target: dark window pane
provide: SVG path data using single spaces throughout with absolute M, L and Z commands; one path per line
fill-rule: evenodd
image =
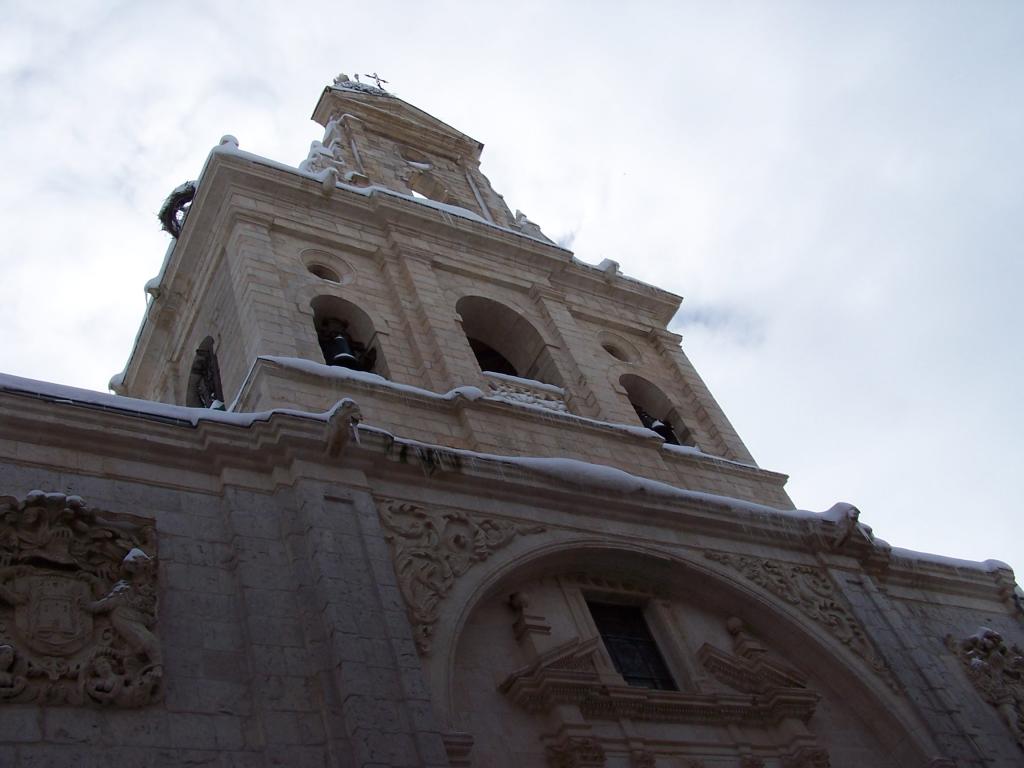
M 588 602 L 588 606 L 604 643 L 617 670 L 629 685 L 666 690 L 678 690 L 643 617 L 642 608 L 634 606 Z

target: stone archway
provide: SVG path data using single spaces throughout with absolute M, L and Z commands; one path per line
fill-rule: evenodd
M 703 564 L 640 548 L 579 539 L 516 552 L 516 546 L 496 555 L 450 594 L 437 645 L 449 654 L 427 661 L 451 730 L 468 732 L 489 756 L 501 741 L 517 756 L 509 765 L 653 765 L 659 760 L 705 760 L 708 766 L 744 765 L 807 766 L 840 765 L 925 766 L 931 745 L 922 742 L 907 705 L 818 628 L 800 620 L 785 604 Z M 678 679 L 679 692 L 655 692 L 626 687 L 606 654 L 587 611 L 587 599 L 596 595 L 641 606 Z

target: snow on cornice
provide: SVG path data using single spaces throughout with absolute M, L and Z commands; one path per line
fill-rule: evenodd
M 332 187 L 368 197 L 378 194 L 382 194 L 408 201 L 439 210 L 486 226 L 490 228 L 525 238 L 571 255 L 570 251 L 548 240 L 536 237 L 515 229 L 504 227 L 488 221 L 474 212 L 462 207 L 442 203 L 425 198 L 421 199 L 380 185 L 356 186 L 338 180 Z M 211 151 L 210 155 L 233 155 L 267 167 L 293 174 L 323 184 L 331 169 L 327 169 L 313 173 L 252 153 L 240 149 L 236 141 L 221 143 Z
M 30 396 L 53 402 L 89 407 L 100 410 L 120 413 L 124 415 L 185 424 L 196 426 L 201 422 L 211 422 L 243 427 L 250 427 L 254 422 L 268 421 L 275 413 L 326 422 L 341 403 L 322 413 L 316 413 L 284 408 L 255 412 L 235 413 L 211 409 L 173 405 L 46 382 L 0 373 L 0 391 Z
M 451 448 L 398 437 L 385 430 L 359 423 L 357 433 L 382 437 L 391 445 L 405 446 L 416 451 L 519 468 L 526 471 L 590 493 L 613 493 L 628 497 L 645 497 L 670 501 L 674 500 L 731 510 L 762 519 L 816 521 L 834 524 L 850 515 L 851 505 L 839 504 L 821 513 L 804 510 L 786 510 L 715 494 L 679 488 L 666 483 L 638 476 L 616 468 L 569 458 L 509 456 Z M 328 423 L 336 412 L 355 403 L 346 397 L 323 413 L 284 408 L 241 413 L 173 405 L 109 394 L 0 373 L 0 391 L 61 404 L 75 405 L 137 418 L 145 418 L 195 427 L 205 422 L 248 428 L 277 415 Z M 891 547 L 891 555 L 904 566 L 918 564 L 981 572 L 1013 571 L 1006 563 L 993 559 L 977 562 Z M 482 394 L 477 387 L 461 387 L 443 395 L 387 381 L 373 374 L 347 371 L 345 377 L 379 384 L 382 380 L 395 388 L 449 400 L 457 398 L 478 399 Z M 888 548 L 886 542 L 875 540 L 881 547 Z M 320 368 L 319 364 L 301 361 Z
M 288 368 L 321 377 L 362 382 L 406 394 L 412 394 L 425 399 L 450 401 L 460 396 L 470 400 L 480 399 L 531 411 L 550 419 L 571 421 L 589 426 L 612 430 L 625 435 L 658 441 L 664 440 L 656 433 L 642 426 L 603 421 L 527 403 L 511 402 L 499 396 L 486 394 L 476 387 L 463 386 L 442 394 L 425 389 L 392 381 L 376 374 L 358 371 L 299 358 L 280 356 L 259 356 L 256 360 L 263 360 Z M 525 379 L 487 372 L 487 375 L 531 385 L 539 384 L 561 392 L 560 388 Z M 254 364 L 239 391 L 244 391 L 255 369 Z M 237 398 L 229 410 L 233 409 L 238 402 Z M 744 464 L 749 469 L 757 469 Z

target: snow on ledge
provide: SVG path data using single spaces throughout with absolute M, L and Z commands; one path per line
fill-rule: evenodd
M 760 471 L 764 471 L 755 464 L 742 462 L 711 454 L 706 453 L 694 446 L 679 445 L 664 443 L 661 450 L 674 454 L 688 456 L 692 456 L 698 458 L 728 464 L 747 469 L 752 469 Z
M 662 440 L 660 436 L 645 427 L 602 421 L 566 412 L 558 411 L 542 406 L 510 401 L 497 396 L 484 393 L 477 387 L 463 386 L 442 394 L 410 385 L 394 382 L 376 374 L 351 370 L 299 358 L 279 356 L 259 356 L 256 360 L 265 360 L 281 366 L 328 378 L 364 382 L 429 399 L 450 401 L 460 396 L 470 400 L 482 399 L 491 402 L 497 402 L 532 411 L 544 417 L 568 420 L 594 427 L 613 430 L 620 433 L 647 439 Z M 507 376 L 502 377 L 514 381 L 522 381 L 532 385 L 534 382 Z
M 247 427 L 256 422 L 267 421 L 275 414 L 289 415 L 312 420 L 326 422 L 343 401 L 321 414 L 293 409 L 275 409 L 257 412 L 234 413 L 211 409 L 173 405 L 51 383 L 0 373 L 0 391 L 35 396 L 66 404 L 91 406 L 103 410 L 116 411 L 130 415 L 182 422 L 195 426 L 204 421 Z
M 996 572 L 1002 570 L 1012 571 L 1011 566 L 1004 562 L 996 559 L 987 559 L 983 561 L 976 561 L 956 558 L 902 548 L 891 547 L 891 556 L 907 560 L 958 569 L 979 570 L 990 572 Z
M 515 466 L 583 489 L 711 504 L 754 515 L 806 521 L 819 521 L 835 523 L 856 509 L 850 505 L 841 503 L 821 513 L 804 510 L 786 510 L 715 494 L 678 488 L 667 483 L 641 477 L 616 468 L 569 458 L 504 456 L 450 448 L 397 437 L 383 429 L 361 424 L 357 428 L 358 432 L 385 436 L 391 442 L 441 454 L 484 460 Z M 61 403 L 87 406 L 138 416 L 177 421 L 195 426 L 204 421 L 243 427 L 266 421 L 276 414 L 328 423 L 335 412 L 352 404 L 349 398 L 341 399 L 327 411 L 319 413 L 292 409 L 274 409 L 265 411 L 240 413 L 173 405 L 110 394 L 0 373 L 0 391 L 39 397 Z M 1009 565 L 999 560 L 971 561 L 899 548 L 891 548 L 892 556 L 904 560 L 958 569 L 988 572 L 1013 571 Z M 309 361 L 297 360 L 318 373 L 325 367 L 338 377 L 381 383 L 397 389 L 444 399 L 459 397 L 478 398 L 483 395 L 476 387 L 463 387 L 442 395 L 388 381 L 377 375 L 334 368 Z M 289 364 L 294 358 L 262 358 Z M 889 547 L 882 539 L 875 539 L 877 546 Z
M 482 224 L 488 227 L 535 241 L 567 253 L 571 252 L 546 239 L 542 239 L 512 228 L 504 227 L 486 220 L 478 214 L 463 207 L 442 203 L 425 198 L 417 198 L 389 188 L 378 185 L 357 186 L 338 181 L 333 186 L 368 198 L 376 194 L 384 194 L 436 209 L 445 213 Z M 210 154 L 232 155 L 261 165 L 304 177 L 322 184 L 327 177 L 328 169 L 313 173 L 239 149 L 237 143 L 221 143 L 212 149 Z M 199 181 L 203 181 L 201 173 Z
M 491 378 L 495 380 L 502 381 L 535 390 L 547 392 L 561 396 L 565 394 L 564 388 L 536 380 L 490 371 L 482 371 L 483 375 L 487 378 Z
M 264 360 L 283 367 L 322 377 L 340 380 L 355 381 L 370 384 L 395 391 L 435 400 L 451 401 L 460 398 L 475 400 L 485 397 L 485 393 L 477 387 L 471 386 L 459 387 L 442 394 L 418 387 L 395 382 L 377 374 L 328 365 L 305 359 L 285 356 L 259 356 L 256 360 Z

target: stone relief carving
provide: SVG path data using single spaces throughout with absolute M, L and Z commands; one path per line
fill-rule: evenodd
M 733 638 L 734 652 L 728 653 L 706 643 L 702 645 L 697 654 L 698 659 L 707 671 L 720 682 L 739 692 L 753 694 L 771 694 L 778 697 L 778 692 L 807 689 L 807 677 L 783 661 L 770 657 L 766 648 L 746 630 L 741 619 L 733 617 L 727 621 L 727 628 Z M 816 701 L 818 696 L 812 695 L 812 700 Z
M 1024 652 L 1016 645 L 1008 646 L 999 633 L 987 627 L 979 627 L 975 634 L 958 641 L 950 635 L 946 639 L 947 647 L 957 655 L 969 679 L 985 701 L 996 708 L 1020 747 L 1024 748 Z
M 885 662 L 878 654 L 850 610 L 844 606 L 841 598 L 825 570 L 816 567 L 782 562 L 775 560 L 706 550 L 705 555 L 710 560 L 729 566 L 746 579 L 767 590 L 824 627 L 831 634 L 872 667 L 893 690 L 900 691 L 899 686 Z
M 325 126 L 325 132 L 322 141 L 313 141 L 306 159 L 300 163 L 299 169 L 309 173 L 318 173 L 332 167 L 341 176 L 346 170 L 346 139 L 340 115 L 332 115 Z
M 530 713 L 551 713 L 562 705 L 576 705 L 585 717 L 606 720 L 632 720 L 723 725 L 736 724 L 770 725 L 790 718 L 805 722 L 813 715 L 819 696 L 802 685 L 802 677 L 794 679 L 795 673 L 767 661 L 738 658 L 704 645 L 700 656 L 708 668 L 724 678 L 738 693 L 670 691 L 611 684 L 599 674 L 595 659 L 599 638 L 584 641 L 574 639 L 543 654 L 528 666 L 512 673 L 499 685 L 499 690 Z
M 154 632 L 157 614 L 155 533 L 151 523 L 140 518 L 89 509 L 80 497 L 32 490 L 23 500 L 0 496 L 0 701 L 107 705 L 127 707 L 140 706 L 156 700 L 161 695 L 162 661 L 159 641 Z
M 486 560 L 496 551 L 505 547 L 517 536 L 536 533 L 546 530 L 541 526 L 527 526 L 504 520 L 478 517 L 456 510 L 429 510 L 410 503 L 384 501 L 379 507 L 379 512 L 394 559 L 400 589 L 406 603 L 418 650 L 422 653 L 429 653 L 434 629 L 440 613 L 440 606 L 451 590 L 456 580 L 475 564 Z
M 548 765 L 552 768 L 574 768 L 597 767 L 605 765 L 605 753 L 602 745 L 597 739 L 589 736 L 572 736 L 562 739 L 559 743 L 547 746 L 545 751 Z
M 556 386 L 509 377 L 485 371 L 484 376 L 487 380 L 491 398 L 517 404 L 523 404 L 542 407 L 558 412 L 569 413 L 564 397 L 564 390 Z
M 829 768 L 830 764 L 830 759 L 826 750 L 818 747 L 801 747 L 793 753 L 782 758 L 781 763 L 782 768 Z

